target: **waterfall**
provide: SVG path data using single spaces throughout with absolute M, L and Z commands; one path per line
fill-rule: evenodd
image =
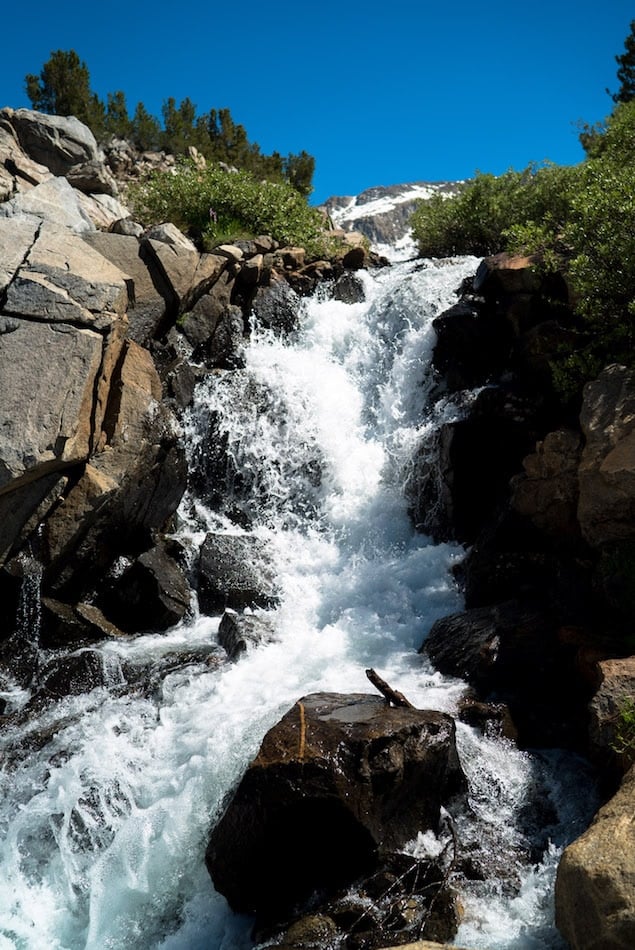
M 213 889 L 202 860 L 210 826 L 267 731 L 299 697 L 312 691 L 369 692 L 364 670 L 370 665 L 418 706 L 454 713 L 466 685 L 438 674 L 416 651 L 435 620 L 462 607 L 450 570 L 464 554 L 457 544 L 435 544 L 412 529 L 403 494 L 414 450 L 435 427 L 460 411 L 459 401 L 429 402 L 434 386 L 429 367 L 434 338 L 432 320 L 454 300 L 453 291 L 477 266 L 473 258 L 443 262 L 404 262 L 371 275 L 362 272 L 366 301 L 352 304 L 330 300 L 324 290 L 305 302 L 298 330 L 287 341 L 254 327 L 244 369 L 211 374 L 201 382 L 184 422 L 193 484 L 179 511 L 178 536 L 194 555 L 208 531 L 255 535 L 265 542 L 275 564 L 281 596 L 277 609 L 255 611 L 273 619 L 276 637 L 233 663 L 225 663 L 216 639 L 219 620 L 194 609 L 189 619 L 166 633 L 104 642 L 99 647 L 110 676 L 90 691 L 41 707 L 38 718 L 13 716 L 0 733 L 0 950 L 116 950 L 249 950 L 251 920 L 234 916 Z M 491 856 L 489 879 L 466 882 L 460 897 L 466 911 L 456 943 L 495 950 L 559 947 L 550 904 L 554 870 L 564 843 L 580 831 L 589 815 L 589 779 L 577 759 L 557 751 L 533 755 L 458 723 L 459 750 L 470 783 L 469 810 L 453 817 L 461 839 Z M 423 835 L 411 849 L 438 846 Z

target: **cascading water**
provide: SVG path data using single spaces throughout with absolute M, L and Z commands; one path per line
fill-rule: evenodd
M 4 763 L 0 779 L 0 950 L 159 948 L 163 950 L 242 950 L 251 947 L 250 920 L 234 916 L 213 889 L 202 861 L 210 825 L 269 727 L 302 695 L 314 691 L 369 692 L 364 670 L 371 665 L 417 706 L 453 712 L 466 687 L 433 671 L 415 652 L 435 619 L 461 607 L 449 570 L 463 552 L 453 544 L 435 545 L 411 529 L 403 494 L 408 462 L 426 430 L 460 411 L 457 403 L 427 404 L 432 383 L 426 374 L 434 338 L 430 321 L 452 302 L 452 292 L 477 264 L 472 258 L 443 263 L 403 263 L 371 277 L 362 273 L 367 302 L 350 305 L 319 297 L 307 302 L 296 337 L 284 343 L 271 334 L 254 330 L 245 369 L 210 375 L 201 385 L 184 425 L 196 489 L 180 506 L 180 537 L 194 552 L 208 530 L 254 534 L 266 541 L 276 564 L 282 602 L 274 612 L 276 638 L 232 664 L 224 663 L 216 639 L 219 618 L 194 615 L 169 633 L 101 644 L 105 674 L 101 686 L 38 709 L 38 717 L 14 715 L 0 737 Z M 533 756 L 458 723 L 458 742 L 470 785 L 470 812 L 453 816 L 460 839 L 491 858 L 488 878 L 463 885 L 464 919 L 456 942 L 496 950 L 560 947 L 550 907 L 553 874 L 562 845 L 581 829 L 590 809 L 585 772 L 573 758 L 556 752 Z M 413 852 L 442 846 L 427 835 L 412 843 Z

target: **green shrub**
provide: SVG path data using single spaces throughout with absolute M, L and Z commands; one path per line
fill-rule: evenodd
M 136 216 L 148 224 L 170 221 L 189 234 L 204 247 L 208 248 L 232 238 L 269 234 L 283 244 L 305 246 L 310 254 L 319 255 L 323 244 L 323 218 L 316 209 L 309 207 L 305 198 L 289 185 L 257 180 L 247 172 L 227 172 L 212 163 L 202 170 L 189 161 L 183 161 L 172 171 L 154 173 L 142 184 L 132 188 L 129 198 Z
M 446 198 L 436 194 L 431 200 L 421 202 L 411 217 L 413 234 L 422 256 L 439 257 L 463 253 L 487 255 L 506 249 L 512 240 L 518 248 L 518 227 L 539 227 L 547 244 L 555 241 L 567 219 L 570 200 L 576 186 L 579 172 L 576 168 L 546 164 L 539 166 L 533 164 L 522 172 L 510 171 L 499 177 L 479 173 L 462 187 L 457 195 Z

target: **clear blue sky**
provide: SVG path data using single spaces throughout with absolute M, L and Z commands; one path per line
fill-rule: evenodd
M 80 5 L 62 0 L 28 0 L 24 7 L 9 6 L 2 17 L 4 38 L 0 74 L 0 105 L 29 106 L 24 90 L 25 73 L 38 73 L 53 49 L 75 50 L 90 70 L 92 88 L 105 100 L 107 91 L 124 90 L 131 113 L 139 99 L 158 117 L 166 97 L 192 98 L 200 113 L 227 106 L 263 151 L 298 152 L 304 148 L 316 158 L 314 203 L 333 195 L 355 194 L 371 186 L 421 180 L 454 180 L 469 177 L 477 170 L 498 173 L 546 158 L 566 165 L 582 160 L 575 123 L 600 121 L 613 107 L 605 88 L 617 88 L 615 55 L 623 52 L 635 6 L 625 0 L 534 0 L 530 3 L 403 0 L 345 2 L 341 0 L 256 2 L 111 0 L 106 4 Z

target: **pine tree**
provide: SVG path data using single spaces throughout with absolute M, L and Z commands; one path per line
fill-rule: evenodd
M 618 91 L 612 95 L 612 99 L 617 103 L 630 101 L 635 98 L 635 19 L 630 23 L 630 32 L 625 41 L 625 52 L 620 56 L 616 56 L 615 59 L 619 66 L 617 77 L 621 85 Z
M 125 139 L 130 138 L 132 131 L 132 124 L 129 117 L 124 92 L 120 90 L 113 93 L 108 93 L 105 120 L 105 132 L 118 138 Z
M 298 154 L 290 153 L 284 161 L 284 171 L 287 182 L 304 197 L 308 197 L 313 189 L 312 180 L 315 168 L 315 159 L 304 150 Z
M 149 113 L 143 103 L 139 102 L 136 107 L 131 126 L 131 134 L 132 140 L 135 146 L 143 151 L 150 151 L 158 149 L 161 144 L 162 133 L 159 121 Z
M 103 104 L 91 91 L 88 69 L 74 50 L 66 51 L 58 50 L 51 53 L 49 60 L 45 63 L 39 75 L 29 74 L 25 77 L 27 95 L 34 109 L 47 113 L 66 116 L 73 115 L 91 127 L 103 123 L 105 112 Z

